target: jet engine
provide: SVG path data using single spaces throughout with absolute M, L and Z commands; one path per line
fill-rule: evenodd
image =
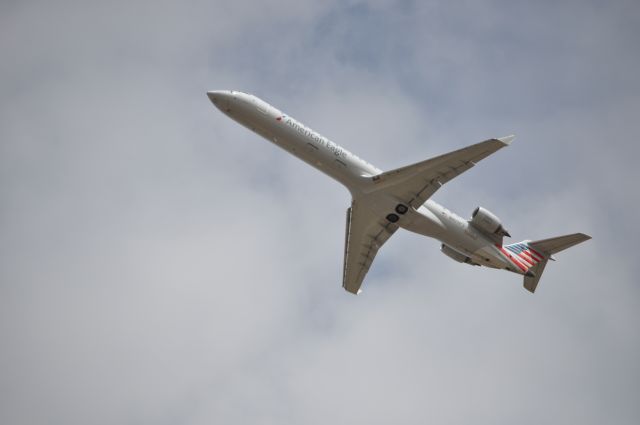
M 463 254 L 444 244 L 442 244 L 441 247 L 441 252 L 458 262 L 476 265 L 470 258 Z
M 499 218 L 489 211 L 481 207 L 477 207 L 472 214 L 472 218 L 469 223 L 477 229 L 490 235 L 494 235 L 500 238 L 504 236 L 511 237 L 507 230 L 503 227 Z

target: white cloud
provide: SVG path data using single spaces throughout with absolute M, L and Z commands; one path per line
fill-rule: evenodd
M 29 1 L 5 6 L 0 18 L 0 46 L 6 59 L 0 65 L 0 185 L 1 203 L 0 283 L 0 420 L 4 423 L 251 422 L 274 423 L 479 422 L 636 423 L 640 413 L 633 397 L 638 388 L 638 293 L 634 255 L 636 194 L 628 184 L 637 180 L 634 114 L 637 110 L 634 2 L 602 7 L 564 3 L 560 6 L 469 2 L 461 6 L 350 2 L 344 5 L 286 1 L 273 3 L 232 2 L 68 4 Z M 525 294 L 518 276 L 456 264 L 439 253 L 437 242 L 399 231 L 379 253 L 360 297 L 351 297 L 340 288 L 344 216 L 349 194 L 334 182 L 225 118 L 208 103 L 206 89 L 233 88 L 254 92 L 383 169 L 391 168 L 513 130 L 519 137 L 512 146 L 445 187 L 436 198 L 465 217 L 478 204 L 496 211 L 516 238 L 538 238 L 575 230 L 594 234 L 595 240 L 562 254 L 548 267 L 537 295 Z

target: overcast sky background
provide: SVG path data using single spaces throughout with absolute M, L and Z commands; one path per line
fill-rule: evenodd
M 541 424 L 637 424 L 640 420 L 640 290 L 638 256 L 640 93 L 640 4 L 636 1 L 488 1 L 364 2 L 358 1 L 184 2 L 128 1 L 2 1 L 0 9 L 0 422 L 4 424 L 374 424 Z M 558 261 L 549 265 L 535 295 L 526 292 L 518 275 L 460 265 L 439 253 L 439 243 L 401 230 L 381 249 L 358 298 L 341 289 L 345 211 L 350 201 L 347 191 L 327 177 L 231 121 L 212 106 L 204 92 L 214 89 L 235 89 L 253 93 L 382 169 L 398 167 L 498 135 L 517 134 L 514 143 L 437 192 L 435 199 L 466 218 L 480 204 L 500 216 L 516 241 L 582 231 L 595 239 L 558 255 Z

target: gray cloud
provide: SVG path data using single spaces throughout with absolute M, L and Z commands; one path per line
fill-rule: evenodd
M 400 3 L 195 2 L 52 3 L 38 1 L 5 3 L 0 14 L 0 206 L 0 338 L 0 422 L 5 423 L 389 423 L 459 422 L 494 423 L 638 423 L 639 292 L 634 247 L 639 232 L 634 213 L 640 203 L 635 189 L 639 100 L 637 48 L 639 11 L 634 2 L 534 4 L 527 2 Z M 381 250 L 360 297 L 351 297 L 340 288 L 344 216 L 349 194 L 331 180 L 231 122 L 212 107 L 203 93 L 222 87 L 255 93 L 381 168 L 396 167 L 493 136 L 517 133 L 514 144 L 439 191 L 435 199 L 465 216 L 479 204 L 499 213 L 516 240 L 580 231 L 592 234 L 595 240 L 562 254 L 548 269 L 536 296 L 526 294 L 515 275 L 461 266 L 440 255 L 437 242 L 399 231 Z

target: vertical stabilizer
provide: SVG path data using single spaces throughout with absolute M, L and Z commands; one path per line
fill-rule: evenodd
M 532 267 L 529 271 L 529 276 L 525 275 L 524 280 L 524 288 L 528 290 L 529 292 L 534 293 L 538 284 L 538 283 L 547 263 L 548 259 L 546 259 Z

